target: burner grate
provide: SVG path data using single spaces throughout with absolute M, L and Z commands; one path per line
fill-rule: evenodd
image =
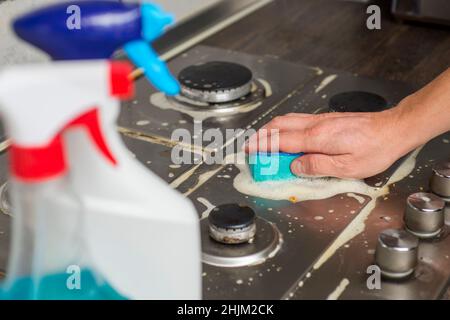
M 384 98 L 379 95 L 373 93 L 362 91 L 351 91 L 337 94 L 331 97 L 329 101 L 329 108 L 331 112 L 376 112 L 386 110 L 388 107 L 388 102 Z
M 250 69 L 242 65 L 230 62 L 216 61 L 212 61 L 206 63 L 190 66 L 182 70 L 179 75 L 178 79 L 181 84 L 181 95 L 196 102 L 215 103 L 226 103 L 234 101 L 246 96 L 251 92 L 253 75 Z

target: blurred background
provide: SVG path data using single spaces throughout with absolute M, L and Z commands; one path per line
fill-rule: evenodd
M 14 37 L 10 29 L 10 25 L 11 19 L 17 15 L 48 3 L 65 1 L 63 0 L 0 0 L 0 66 L 14 63 L 27 62 L 42 61 L 47 59 L 45 55 L 22 43 Z M 184 21 L 199 12 L 205 10 L 221 1 L 222 0 L 152 0 L 152 2 L 160 4 L 166 10 L 175 14 L 177 22 Z
M 176 16 L 176 27 L 153 45 L 166 61 L 190 47 L 207 39 L 208 44 L 227 48 L 230 41 L 240 46 L 231 49 L 253 53 L 249 48 L 265 43 L 266 50 L 257 53 L 283 56 L 289 60 L 308 64 L 325 63 L 330 67 L 347 68 L 339 64 L 333 63 L 334 58 L 320 59 L 326 53 L 331 54 L 336 48 L 330 46 L 328 42 L 333 38 L 332 34 L 338 30 L 341 37 L 350 39 L 348 43 L 341 42 L 339 48 L 353 54 L 364 50 L 367 58 L 372 50 L 378 48 L 376 43 L 384 37 L 393 39 L 391 44 L 402 41 L 412 41 L 411 47 L 416 47 L 420 44 L 430 47 L 422 50 L 431 54 L 436 43 L 445 48 L 437 55 L 444 56 L 447 49 L 440 39 L 447 36 L 450 23 L 450 0 L 260 0 L 151 0 Z M 64 0 L 0 0 L 0 67 L 13 63 L 45 61 L 46 56 L 15 38 L 10 29 L 11 19 L 21 13 L 50 2 L 66 1 Z M 365 25 L 368 16 L 365 11 L 366 7 L 371 4 L 378 4 L 382 10 L 382 30 L 369 31 Z M 225 42 L 221 32 L 229 27 L 233 30 L 232 40 L 228 37 Z M 308 52 L 299 54 L 294 51 L 298 45 L 309 46 Z M 374 45 L 370 51 L 365 49 L 363 43 Z M 405 52 L 410 54 L 407 59 L 414 58 L 413 52 Z M 252 14 L 264 7 L 266 8 L 256 15 Z M 419 82 L 430 81 L 427 76 Z M 407 40 L 409 34 L 413 35 L 413 39 Z M 282 54 L 276 51 L 285 48 Z M 437 59 L 429 55 L 427 59 Z M 439 64 L 445 67 L 446 62 Z M 137 0 L 122 0 L 133 2 Z M 390 46 L 389 50 L 395 49 Z

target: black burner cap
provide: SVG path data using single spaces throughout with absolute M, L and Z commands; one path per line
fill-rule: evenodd
M 189 66 L 181 71 L 178 77 L 180 83 L 187 88 L 204 91 L 214 91 L 235 89 L 243 86 L 247 84 L 251 81 L 253 76 L 251 70 L 244 66 L 235 63 L 218 61 L 213 61 L 197 65 Z
M 250 207 L 244 206 L 240 206 L 237 204 L 225 204 L 217 207 L 211 212 L 208 218 L 210 224 L 218 228 L 225 229 L 240 229 L 245 228 L 251 226 L 254 222 L 256 218 L 256 214 Z
M 329 107 L 330 111 L 335 112 L 374 112 L 386 110 L 388 108 L 388 104 L 386 100 L 382 97 L 376 94 L 362 91 L 353 91 L 349 92 L 345 92 L 337 94 L 331 97 L 329 101 Z

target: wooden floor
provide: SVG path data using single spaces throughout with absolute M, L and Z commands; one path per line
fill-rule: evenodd
M 334 0 L 273 0 L 275 1 L 203 42 L 205 44 L 260 55 L 271 55 L 290 61 L 348 71 L 365 76 L 405 81 L 423 85 L 430 81 L 440 73 L 450 66 L 450 28 L 427 25 L 399 23 L 391 17 L 388 6 L 390 0 L 377 1 L 382 8 L 382 29 L 371 31 L 366 28 L 366 4 Z

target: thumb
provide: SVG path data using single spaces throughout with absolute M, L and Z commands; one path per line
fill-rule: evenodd
M 326 176 L 339 177 L 342 173 L 340 169 L 336 165 L 333 156 L 322 154 L 307 154 L 293 161 L 291 165 L 291 170 L 295 175 L 300 176 L 315 176 L 322 177 Z

